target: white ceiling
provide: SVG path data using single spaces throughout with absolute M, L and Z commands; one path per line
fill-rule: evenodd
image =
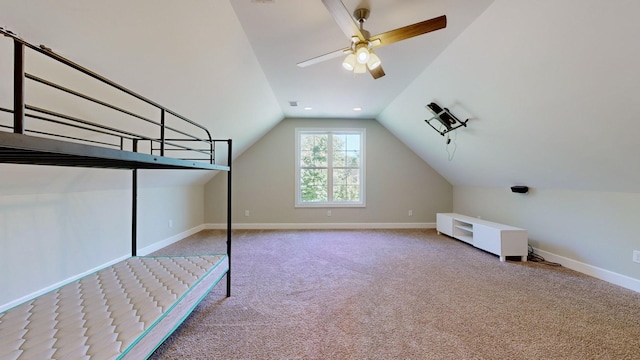
M 263 3 L 250 0 L 231 0 L 232 5 L 277 99 L 286 117 L 376 118 L 385 107 L 403 90 L 490 4 L 492 0 L 467 1 L 463 0 L 342 0 L 351 15 L 358 7 L 370 8 L 371 14 L 364 27 L 373 35 L 381 33 L 442 15 L 447 15 L 448 23 L 445 29 L 426 34 L 376 49 L 387 76 L 375 80 L 368 74 L 355 75 L 341 67 L 343 56 L 304 68 L 296 67 L 297 63 L 317 56 L 348 47 L 350 42 L 321 1 L 279 0 Z M 298 101 L 298 107 L 290 107 L 289 101 Z M 354 112 L 353 107 L 362 107 L 362 112 Z M 314 109 L 309 111 L 303 109 L 308 106 Z
M 521 183 L 536 188 L 637 192 L 640 181 L 639 139 L 640 89 L 640 44 L 636 38 L 640 31 L 640 2 L 633 0 L 607 2 L 600 0 L 368 0 L 372 13 L 365 26 L 373 35 L 444 14 L 448 17 L 448 28 L 377 49 L 387 76 L 375 81 L 367 74 L 354 76 L 342 69 L 339 58 L 305 68 L 296 67 L 297 62 L 348 46 L 348 40 L 319 0 L 276 0 L 270 5 L 245 0 L 193 0 L 185 3 L 168 0 L 57 1 L 37 0 L 0 0 L 0 25 L 19 32 L 32 42 L 46 44 L 69 58 L 208 126 L 216 137 L 234 138 L 236 157 L 285 117 L 346 118 L 375 118 L 454 185 L 504 187 Z M 429 115 L 424 106 L 433 99 L 462 117 L 470 116 L 469 127 L 455 131 L 456 140 L 446 148 L 445 139 L 423 123 Z M 349 11 L 359 6 L 358 0 L 344 0 Z M 359 114 L 351 111 L 355 105 L 365 109 Z M 291 108 L 288 101 L 299 101 L 299 107 Z
M 507 191 L 510 185 L 525 184 L 534 188 L 587 190 L 637 193 L 640 182 L 639 142 L 640 132 L 640 102 L 635 99 L 640 92 L 639 43 L 636 38 L 640 31 L 637 15 L 640 11 L 640 1 L 603 2 L 596 0 L 529 1 L 497 0 L 420 75 L 377 119 L 452 183 L 456 185 L 502 187 Z M 425 99 L 435 99 L 455 112 L 470 114 L 469 127 L 457 131 L 457 149 L 453 161 L 448 161 L 444 139 L 419 121 L 426 115 L 422 106 Z

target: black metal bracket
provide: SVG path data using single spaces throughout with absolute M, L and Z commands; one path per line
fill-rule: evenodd
M 434 116 L 424 121 L 431 126 L 438 133 L 443 136 L 449 132 L 457 129 L 462 126 L 467 127 L 467 123 L 469 119 L 462 121 L 452 114 L 448 108 L 442 108 L 434 102 L 432 102 L 425 106 Z M 430 121 L 437 120 L 440 124 L 444 126 L 445 130 L 442 130 L 442 127 L 436 128 Z

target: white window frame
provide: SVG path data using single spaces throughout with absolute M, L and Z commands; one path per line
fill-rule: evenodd
M 297 207 L 366 207 L 366 188 L 365 184 L 366 172 L 366 128 L 295 128 L 295 206 Z M 333 201 L 333 158 L 332 143 L 331 138 L 328 142 L 328 161 L 327 165 L 328 173 L 328 195 L 329 201 L 323 202 L 303 202 L 301 198 L 300 177 L 301 170 L 300 161 L 301 150 L 300 146 L 301 134 L 336 134 L 340 135 L 345 134 L 356 134 L 360 135 L 360 174 L 359 178 L 360 182 L 360 201 L 356 202 L 343 202 Z

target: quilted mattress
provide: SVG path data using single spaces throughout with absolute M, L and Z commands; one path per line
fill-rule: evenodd
M 0 359 L 141 359 L 149 356 L 189 314 L 208 292 L 228 272 L 228 260 L 226 255 L 206 255 L 202 256 L 157 257 L 133 257 L 101 270 L 15 307 L 0 314 Z

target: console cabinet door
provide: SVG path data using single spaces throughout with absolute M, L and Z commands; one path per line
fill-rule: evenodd
M 449 215 L 442 213 L 437 213 L 436 216 L 436 227 L 437 231 L 443 234 L 445 234 L 449 236 L 453 236 L 453 217 Z
M 473 245 L 488 252 L 498 255 L 501 255 L 501 233 L 499 229 L 493 228 L 479 224 L 474 225 L 473 239 L 474 241 Z

